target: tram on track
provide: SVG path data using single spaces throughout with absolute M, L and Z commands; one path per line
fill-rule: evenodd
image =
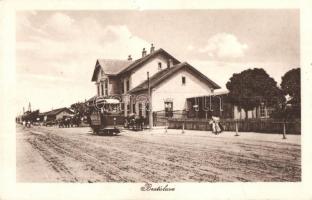
M 94 134 L 101 135 L 117 135 L 124 126 L 125 120 L 125 118 L 122 110 L 121 109 L 121 103 L 119 99 L 111 98 L 97 97 L 94 101 L 92 106 L 91 106 L 89 119 L 90 121 L 90 126 Z

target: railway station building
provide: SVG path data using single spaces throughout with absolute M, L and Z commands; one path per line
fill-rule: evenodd
M 122 103 L 122 109 L 126 117 L 131 113 L 135 113 L 142 116 L 147 117 L 151 104 L 153 112 L 163 112 L 167 116 L 171 116 L 175 113 L 181 113 L 194 107 L 189 104 L 187 99 L 198 96 L 205 96 L 213 95 L 215 90 L 221 87 L 187 62 L 181 62 L 162 48 L 156 50 L 152 44 L 148 53 L 143 47 L 141 58 L 135 60 L 129 55 L 127 59 L 123 60 L 111 59 L 97 59 L 92 77 L 92 81 L 95 85 L 96 96 L 109 97 L 113 97 L 119 99 Z M 149 97 L 149 87 L 151 95 Z

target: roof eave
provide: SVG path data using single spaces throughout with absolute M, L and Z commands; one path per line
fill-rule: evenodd
M 98 60 L 96 62 L 96 66 L 95 66 L 91 81 L 91 82 L 95 82 L 96 80 L 96 74 L 99 67 L 101 67 Z
M 200 72 L 192 66 L 186 62 L 184 62 L 179 64 L 173 68 L 168 73 L 161 77 L 157 80 L 151 84 L 151 88 L 153 88 L 155 87 L 165 80 L 170 77 L 176 72 L 182 69 L 183 68 L 189 69 L 195 72 L 201 79 L 205 81 L 210 85 L 212 89 L 220 89 L 221 87 L 217 84 L 211 80 L 206 76 Z M 145 90 L 147 90 L 146 86 L 140 87 L 139 85 L 139 88 L 133 88 L 133 90 L 130 90 L 130 93 L 134 93 L 141 92 Z M 143 84 L 145 84 L 146 81 L 142 83 Z M 152 76 L 151 78 L 153 78 Z
M 205 80 L 211 85 L 213 89 L 221 89 L 221 87 L 216 83 L 210 79 L 205 75 L 203 74 L 194 67 L 188 63 L 186 62 L 185 64 L 189 66 L 194 71 L 197 73 L 198 73 L 199 76 Z
M 181 63 L 180 61 L 164 50 L 164 49 L 161 48 L 157 50 L 153 53 L 146 56 L 146 59 L 145 57 L 138 59 L 138 62 L 135 62 L 130 65 L 126 68 L 118 73 L 118 75 L 126 74 L 127 73 L 132 73 L 130 72 L 134 70 L 138 67 L 146 62 L 150 59 L 157 55 L 157 54 L 162 53 L 166 54 L 168 57 L 172 58 L 175 63 Z

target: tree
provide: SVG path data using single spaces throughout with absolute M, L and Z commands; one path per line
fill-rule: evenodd
M 291 106 L 287 111 L 288 111 L 288 115 L 290 115 L 293 117 L 300 117 L 301 111 L 301 93 L 300 74 L 300 68 L 296 68 L 296 69 L 289 70 L 289 71 L 285 73 L 283 77 L 282 76 L 281 88 L 284 94 L 285 95 L 289 95 L 290 99 L 287 103 L 288 104 Z
M 77 103 L 75 103 L 70 106 L 72 110 L 73 109 L 75 114 L 75 118 L 76 117 L 80 119 L 83 117 L 88 116 L 89 113 L 89 109 L 87 105 L 85 104 L 87 103 L 79 102 Z
M 300 73 L 300 68 L 295 68 L 297 69 L 293 69 L 285 73 L 285 74 L 282 78 L 281 87 L 285 95 L 289 95 L 291 98 L 292 105 L 293 104 L 297 104 L 301 102 L 301 96 Z
M 229 96 L 235 105 L 242 109 L 246 112 L 254 109 L 255 107 L 260 105 L 263 101 L 267 106 L 274 107 L 280 106 L 285 100 L 282 92 L 277 86 L 276 81 L 267 74 L 264 69 L 260 68 L 256 68 L 254 69 L 249 69 L 237 74 L 235 73 L 230 79 L 227 83 L 226 86 L 229 91 Z

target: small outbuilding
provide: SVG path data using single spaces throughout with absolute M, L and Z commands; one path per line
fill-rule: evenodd
M 68 108 L 64 107 L 64 108 L 55 109 L 41 114 L 43 117 L 43 121 L 50 121 L 62 119 L 65 116 L 73 116 L 74 112 Z

